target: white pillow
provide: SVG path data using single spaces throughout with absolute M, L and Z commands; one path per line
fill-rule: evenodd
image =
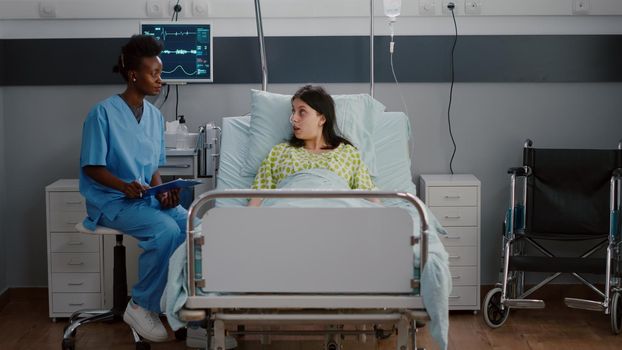
M 291 137 L 292 131 L 289 119 L 291 112 L 291 95 L 285 95 L 255 90 L 251 90 L 251 113 L 249 151 L 244 165 L 241 170 L 241 176 L 255 176 L 260 164 L 274 146 L 280 143 L 285 142 Z M 332 95 L 335 102 L 336 123 L 341 135 L 350 141 L 358 150 L 371 175 L 376 175 L 375 147 L 372 138 L 374 131 L 374 117 L 381 114 L 385 110 L 385 106 L 367 94 L 355 94 L 351 95 Z

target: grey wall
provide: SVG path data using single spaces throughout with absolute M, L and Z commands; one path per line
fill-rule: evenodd
M 120 90 L 112 86 L 100 87 L 81 86 L 69 89 L 59 86 L 47 88 L 36 87 L 4 88 L 5 107 L 4 112 L 6 162 L 7 203 L 12 203 L 6 207 L 6 238 L 7 262 L 11 264 L 6 273 L 9 286 L 14 287 L 47 285 L 45 198 L 44 187 L 59 178 L 76 178 L 78 174 L 81 127 L 82 120 L 90 107 L 102 97 Z
M 498 267 L 499 230 L 508 197 L 507 167 L 520 164 L 522 143 L 526 137 L 533 139 L 536 145 L 556 147 L 614 147 L 622 136 L 622 118 L 618 115 L 622 107 L 622 83 L 576 83 L 568 84 L 546 83 L 460 83 L 455 86 L 452 125 L 458 149 L 454 163 L 455 173 L 474 173 L 482 182 L 482 283 L 496 282 Z M 59 178 L 74 178 L 78 176 L 78 163 L 82 120 L 94 102 L 121 91 L 122 86 L 95 86 L 3 87 L 4 105 L 4 143 L 6 154 L 6 174 L 3 183 L 8 183 L 6 197 L 0 204 L 7 202 L 4 228 L 6 245 L 6 263 L 0 258 L 0 291 L 2 286 L 2 271 L 7 270 L 7 284 L 11 286 L 44 286 L 47 280 L 45 226 L 44 187 Z M 427 173 L 447 173 L 452 148 L 447 129 L 446 111 L 449 85 L 444 83 L 409 83 L 401 86 L 412 121 L 415 142 L 414 171 L 416 175 Z M 259 88 L 255 85 L 218 85 L 180 86 L 179 112 L 186 115 L 191 129 L 208 121 L 220 122 L 221 117 L 245 114 L 250 110 L 249 88 Z M 376 84 L 376 97 L 391 110 L 405 111 L 394 84 Z M 327 89 L 333 93 L 368 92 L 368 84 L 328 84 Z M 173 117 L 175 105 L 174 89 L 162 111 L 170 121 Z M 299 84 L 270 85 L 269 91 L 291 93 Z M 9 261 L 12 268 L 1 269 Z
M 6 182 L 5 173 L 5 157 L 4 146 L 5 142 L 4 125 L 4 113 L 3 92 L 4 88 L 0 88 L 0 293 L 4 292 L 8 286 L 6 275 L 6 237 L 7 233 L 5 216 L 6 204 L 6 198 L 5 186 Z

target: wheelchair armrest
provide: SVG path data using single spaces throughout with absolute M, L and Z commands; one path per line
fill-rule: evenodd
M 529 174 L 528 170 L 524 167 L 513 167 L 508 169 L 508 174 L 512 174 L 518 176 L 528 176 Z

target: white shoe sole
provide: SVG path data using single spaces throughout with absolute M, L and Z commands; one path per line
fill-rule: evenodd
M 152 342 L 163 342 L 168 340 L 168 335 L 161 337 L 152 336 L 149 332 L 140 327 L 140 322 L 134 319 L 132 315 L 125 312 L 123 316 L 123 321 L 127 324 L 133 329 L 142 337 Z

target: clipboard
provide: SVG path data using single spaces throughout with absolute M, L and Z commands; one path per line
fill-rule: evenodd
M 158 185 L 147 189 L 144 194 L 146 196 L 150 196 L 155 195 L 159 193 L 166 192 L 172 189 L 179 188 L 185 188 L 192 187 L 203 183 L 197 180 L 193 180 L 183 179 L 180 178 L 175 180 Z

